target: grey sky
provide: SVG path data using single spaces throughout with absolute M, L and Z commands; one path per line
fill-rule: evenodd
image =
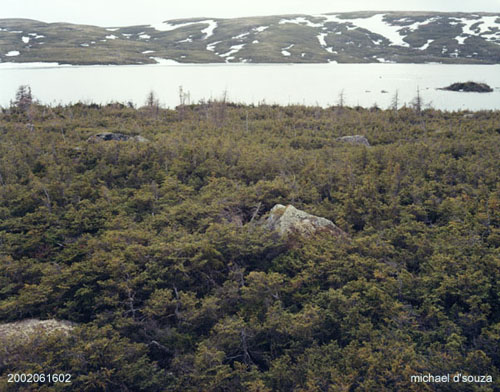
M 179 18 L 200 17 L 232 17 L 281 14 L 302 13 L 308 14 L 363 10 L 405 10 L 487 12 L 500 12 L 500 0 L 382 0 L 378 1 L 360 0 L 339 0 L 335 1 L 321 0 L 253 0 L 249 1 L 211 0 L 110 0 L 0 0 L 2 4 L 0 8 L 0 18 L 28 18 L 51 22 L 67 22 L 92 24 L 104 26 L 114 26 L 138 24 L 147 24 L 153 22 Z

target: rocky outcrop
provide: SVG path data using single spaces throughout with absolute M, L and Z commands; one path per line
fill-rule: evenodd
M 287 236 L 290 234 L 296 234 L 308 236 L 323 232 L 329 233 L 335 236 L 347 236 L 347 234 L 339 228 L 331 221 L 325 218 L 316 216 L 297 209 L 294 206 L 290 205 L 285 206 L 277 203 L 271 210 L 268 218 L 266 224 L 269 229 L 275 230 L 282 236 Z
M 473 92 L 486 93 L 493 92 L 493 89 L 488 85 L 484 83 L 478 83 L 470 81 L 468 82 L 464 82 L 454 83 L 442 89 L 443 90 L 459 92 Z
M 112 141 L 127 141 L 131 140 L 143 143 L 149 140 L 139 135 L 135 136 L 131 136 L 120 133 L 107 132 L 103 132 L 92 136 L 87 139 L 88 142 Z
M 370 145 L 366 137 L 361 135 L 348 135 L 350 136 L 345 136 L 337 138 L 337 141 L 345 142 L 358 145 L 364 145 L 369 147 Z

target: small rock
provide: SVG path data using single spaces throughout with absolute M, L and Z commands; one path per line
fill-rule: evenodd
M 138 135 L 131 138 L 136 141 L 141 143 L 145 143 L 149 141 L 148 139 L 142 136 Z
M 347 142 L 353 144 L 369 146 L 367 147 L 371 146 L 370 145 L 366 137 L 361 135 L 352 135 L 348 136 L 345 136 L 337 138 L 338 141 Z
M 271 209 L 269 217 L 267 219 L 266 224 L 269 229 L 278 231 L 281 236 L 286 236 L 294 233 L 307 236 L 313 235 L 319 232 L 328 232 L 335 236 L 347 236 L 347 234 L 339 228 L 332 222 L 326 218 L 315 216 L 295 208 L 294 206 L 290 205 L 285 206 L 280 204 L 277 204 Z
M 119 133 L 105 132 L 104 132 L 92 136 L 87 139 L 88 142 L 112 141 L 125 141 L 129 140 L 130 136 Z

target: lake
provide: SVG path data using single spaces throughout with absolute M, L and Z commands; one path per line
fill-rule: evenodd
M 199 100 L 220 99 L 225 93 L 230 101 L 241 103 L 296 104 L 327 106 L 338 104 L 341 91 L 345 105 L 370 107 L 376 104 L 381 108 L 388 108 L 397 90 L 400 104 L 410 104 L 419 88 L 424 104 L 443 110 L 463 110 L 500 109 L 500 65 L 391 64 L 172 64 L 113 66 L 61 66 L 46 64 L 24 64 L 2 63 L 0 67 L 0 105 L 6 107 L 14 97 L 18 86 L 27 84 L 31 86 L 34 97 L 43 103 L 54 105 L 80 101 L 88 103 L 130 102 L 143 106 L 148 93 L 152 90 L 157 94 L 162 105 L 172 108 L 179 104 L 179 86 L 190 95 L 191 102 L 196 104 Z M 452 83 L 469 80 L 486 83 L 495 90 L 491 93 L 462 93 L 437 90 Z

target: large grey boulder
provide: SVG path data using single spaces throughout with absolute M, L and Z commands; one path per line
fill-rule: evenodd
M 62 335 L 69 336 L 76 324 L 66 321 L 62 321 L 51 319 L 47 320 L 31 319 L 26 319 L 21 321 L 0 324 L 0 368 L 16 361 L 16 358 L 19 354 L 18 349 L 24 347 L 28 349 L 42 342 L 46 342 L 49 337 L 54 334 L 58 337 Z
M 345 136 L 337 138 L 338 141 L 345 142 L 358 145 L 364 145 L 369 147 L 370 145 L 366 137 L 361 135 L 348 135 L 350 136 Z
M 329 233 L 335 236 L 346 236 L 347 234 L 339 228 L 331 221 L 325 218 L 316 216 L 295 208 L 294 206 L 290 205 L 285 206 L 277 203 L 271 210 L 268 218 L 266 224 L 269 229 L 275 230 L 282 236 L 287 236 L 290 234 L 296 234 L 308 236 L 321 232 Z

